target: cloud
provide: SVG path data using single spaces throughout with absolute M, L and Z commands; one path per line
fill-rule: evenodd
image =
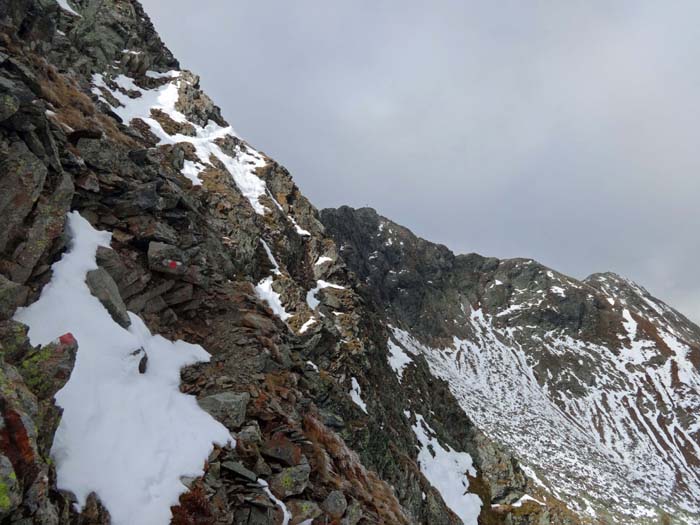
M 700 10 L 697 2 L 454 2 L 327 2 L 300 0 L 294 2 L 147 0 L 143 3 L 164 39 L 186 67 L 193 69 L 239 133 L 289 167 L 300 187 L 317 206 L 370 205 L 428 239 L 445 243 L 457 252 L 477 252 L 501 257 L 528 256 L 577 277 L 609 269 L 630 277 L 695 319 L 700 319 L 700 286 L 694 267 L 700 253 L 694 234 L 700 227 L 697 198 L 700 193 L 700 158 L 697 140 L 700 117 L 700 72 L 694 50 L 700 49 L 700 36 L 695 27 Z

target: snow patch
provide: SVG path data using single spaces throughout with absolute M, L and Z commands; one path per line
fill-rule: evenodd
M 258 298 L 267 303 L 275 315 L 277 315 L 284 322 L 292 316 L 287 312 L 282 304 L 280 294 L 275 291 L 272 286 L 274 281 L 272 276 L 268 276 L 259 282 L 255 287 L 255 291 Z
M 562 297 L 566 297 L 565 289 L 559 286 L 552 286 L 550 289 L 553 293 Z
M 387 348 L 389 353 L 388 356 L 388 361 L 390 366 L 396 374 L 400 383 L 403 378 L 403 374 L 406 366 L 413 362 L 412 358 L 399 346 L 394 343 L 391 339 L 389 339 Z
M 439 491 L 446 504 L 462 521 L 466 525 L 476 525 L 481 506 L 481 500 L 477 495 L 467 493 L 469 485 L 467 475 L 476 476 L 476 470 L 474 469 L 471 456 L 464 452 L 458 452 L 449 447 L 443 447 L 437 439 L 430 436 L 436 434 L 420 414 L 415 414 L 416 422 L 412 427 L 418 441 L 422 445 L 417 458 L 421 471 L 432 485 Z
M 57 4 L 65 11 L 77 17 L 82 17 L 82 15 L 81 15 L 77 12 L 68 4 L 67 0 L 56 0 Z
M 317 323 L 316 318 L 312 317 L 305 322 L 303 324 L 300 328 L 298 333 L 301 334 L 305 333 L 310 327 Z
M 315 263 L 315 265 L 321 265 L 327 262 L 332 262 L 332 258 L 326 256 L 322 256 L 318 258 L 318 259 Z
M 515 502 L 512 505 L 512 507 L 521 507 L 524 503 L 528 501 L 532 501 L 540 505 L 541 506 L 545 506 L 545 503 L 542 502 L 526 494 L 525 494 Z
M 316 296 L 319 291 L 326 288 L 345 289 L 344 287 L 336 284 L 330 283 L 326 281 L 322 280 L 318 280 L 316 286 L 307 292 L 306 300 L 307 304 L 311 310 L 315 310 L 320 303 Z
M 61 334 L 72 332 L 79 344 L 75 367 L 68 382 L 55 396 L 57 404 L 65 409 L 51 450 L 56 463 L 58 488 L 74 492 L 81 507 L 90 492 L 95 491 L 110 513 L 114 524 L 143 525 L 168 524 L 171 518 L 170 506 L 178 504 L 178 496 L 187 490 L 180 480 L 182 476 L 200 476 L 213 443 L 225 444 L 232 439 L 227 429 L 198 407 L 195 397 L 179 392 L 180 369 L 187 365 L 209 360 L 210 356 L 201 346 L 179 341 L 172 342 L 151 333 L 138 316 L 130 313 L 131 327 L 127 330 L 116 323 L 97 298 L 92 296 L 85 282 L 86 273 L 97 268 L 95 257 L 98 246 L 110 247 L 111 233 L 96 230 L 76 212 L 68 214 L 67 227 L 72 239 L 69 251 L 52 267 L 53 275 L 37 302 L 18 311 L 15 318 L 29 326 L 29 337 L 33 345 L 49 343 Z M 145 374 L 138 373 L 139 355 L 132 354 L 142 348 L 148 356 L 148 368 Z
M 367 414 L 367 410 L 366 403 L 362 399 L 361 394 L 361 390 L 360 386 L 355 377 L 351 377 L 351 387 L 350 396 L 352 400 L 361 410 Z
M 307 230 L 304 229 L 300 227 L 294 218 L 290 214 L 288 217 L 291 223 L 294 225 L 296 233 L 301 236 L 311 236 L 311 233 Z
M 270 249 L 268 244 L 261 238 L 261 244 L 262 244 L 268 258 L 273 267 L 273 273 L 276 275 L 281 275 L 280 267 L 272 253 L 271 249 Z

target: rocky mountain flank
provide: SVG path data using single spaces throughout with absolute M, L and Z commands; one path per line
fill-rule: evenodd
M 691 520 L 697 501 L 697 427 L 693 421 L 698 329 L 669 309 L 614 278 L 591 279 L 574 303 L 524 310 L 544 282 L 522 262 L 507 271 L 494 259 L 456 257 L 421 240 L 367 211 L 316 212 L 281 165 L 240 138 L 200 87 L 198 76 L 180 68 L 136 0 L 1 0 L 0 5 L 0 221 L 0 523 L 156 524 L 165 503 L 165 520 L 177 524 L 519 524 L 642 523 L 616 507 L 633 502 L 667 520 Z M 509 391 L 494 374 L 490 400 L 451 368 L 448 345 L 461 337 L 460 357 L 475 349 L 474 313 L 511 312 L 502 319 L 515 325 L 514 290 L 529 289 L 520 302 L 522 330 L 507 333 L 539 361 L 495 366 L 524 374 L 510 379 L 544 395 L 549 387 L 563 394 L 545 408 L 529 411 L 505 404 Z M 196 424 L 166 435 L 148 416 L 184 417 L 173 405 L 210 418 L 218 435 L 196 469 L 173 473 L 168 467 L 193 450 L 176 449 L 202 431 Z M 622 483 L 615 458 L 632 450 L 631 466 L 648 459 L 660 468 L 627 478 L 628 492 L 615 485 L 601 495 L 606 482 Z M 591 404 L 589 386 L 631 347 L 635 353 L 606 387 L 608 397 Z M 536 337 L 562 337 L 575 331 L 589 348 L 536 344 Z M 631 414 L 614 433 L 603 409 L 627 405 Z M 169 353 L 181 363 L 184 350 L 198 356 L 171 382 Z M 671 383 L 652 400 L 661 417 L 648 423 L 649 389 L 659 381 Z M 586 445 L 592 460 L 572 465 L 567 449 Z M 507 346 L 484 327 L 481 350 Z M 534 460 L 548 445 L 561 448 L 548 465 Z M 651 429 L 621 441 L 618 434 L 643 423 Z M 116 383 L 124 387 L 124 402 L 104 396 Z M 502 292 L 482 289 L 497 278 L 504 283 Z M 547 434 L 563 421 L 577 420 L 556 434 Z M 609 470 L 597 491 L 590 479 Z M 585 359 L 588 371 L 579 373 L 576 358 Z M 489 362 L 489 355 L 473 351 L 474 357 Z M 403 243 L 421 248 L 404 253 Z M 650 442 L 657 426 L 662 436 Z
M 448 383 L 449 390 L 476 427 L 517 457 L 522 468 L 543 492 L 552 493 L 580 515 L 606 523 L 700 523 L 700 328 L 633 282 L 611 273 L 595 274 L 580 282 L 528 259 L 499 260 L 474 254 L 454 255 L 446 247 L 425 241 L 370 209 L 345 208 L 322 210 L 321 220 L 340 248 L 341 256 L 360 282 L 358 293 L 381 312 L 380 321 L 391 332 L 389 347 L 407 363 L 403 376 L 404 385 L 410 380 L 412 370 L 426 361 L 432 374 Z
M 139 3 L 134 0 L 3 0 L 0 5 L 0 366 L 0 523 L 153 523 L 141 510 L 165 499 L 173 524 L 301 524 L 458 524 L 465 519 L 488 523 L 580 523 L 580 519 L 549 494 L 541 494 L 542 504 L 521 498 L 541 493 L 512 455 L 475 428 L 444 381 L 434 376 L 423 360 L 411 368 L 411 382 L 403 385 L 388 360 L 388 331 L 375 304 L 366 300 L 315 211 L 283 167 L 238 137 L 199 85 L 199 77 L 183 69 L 161 41 Z M 169 460 L 143 454 L 153 442 L 144 432 L 142 444 L 125 450 L 120 437 L 105 436 L 113 446 L 77 447 L 68 437 L 90 438 L 117 414 L 100 408 L 112 378 L 143 389 L 161 380 L 167 368 L 161 354 L 184 348 L 181 339 L 209 353 L 210 358 L 182 369 L 173 402 L 183 393 L 226 428 L 228 436 L 201 459 L 201 469 L 179 477 L 176 497 L 170 503 L 160 490 Z M 117 434 L 127 428 L 147 428 L 157 398 L 124 398 L 118 417 L 111 427 Z M 72 405 L 64 389 L 79 378 L 93 389 Z M 139 463 L 161 465 L 142 480 L 133 466 Z M 90 374 L 114 362 L 114 370 L 90 384 Z M 109 328 L 101 341 L 90 331 L 93 320 Z M 188 436 L 158 436 L 170 447 Z M 88 413 L 83 432 L 67 428 Z M 149 341 L 122 352 L 121 341 Z M 452 486 L 441 487 L 440 474 L 450 471 Z

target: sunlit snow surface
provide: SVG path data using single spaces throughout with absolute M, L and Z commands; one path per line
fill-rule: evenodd
M 17 313 L 16 319 L 28 325 L 32 344 L 45 344 L 68 332 L 74 334 L 79 346 L 75 367 L 67 384 L 56 395 L 57 404 L 64 410 L 51 452 L 56 462 L 59 488 L 72 491 L 82 506 L 90 492 L 95 491 L 109 511 L 115 525 L 154 525 L 170 523 L 170 506 L 177 504 L 179 495 L 186 490 L 179 477 L 200 475 L 213 443 L 224 444 L 231 439 L 227 429 L 199 408 L 194 397 L 179 392 L 180 369 L 186 365 L 209 360 L 209 354 L 200 346 L 152 335 L 138 316 L 130 313 L 131 325 L 129 331 L 114 322 L 105 308 L 90 292 L 85 282 L 86 272 L 97 268 L 94 256 L 99 245 L 109 247 L 111 234 L 95 230 L 77 211 L 68 216 L 68 230 L 72 238 L 70 250 L 53 267 L 52 280 L 44 288 L 38 301 Z M 140 356 L 131 354 L 142 347 L 148 355 L 148 367 L 145 375 L 138 372 Z

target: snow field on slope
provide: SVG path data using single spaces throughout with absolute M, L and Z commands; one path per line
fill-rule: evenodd
M 44 288 L 38 301 L 16 313 L 16 319 L 28 325 L 31 344 L 45 344 L 68 332 L 73 334 L 79 345 L 75 367 L 67 384 L 56 394 L 56 402 L 64 411 L 52 448 L 52 455 L 56 462 L 58 487 L 73 492 L 82 506 L 90 492 L 95 491 L 110 513 L 114 525 L 156 525 L 169 523 L 171 518 L 170 506 L 177 504 L 179 495 L 187 489 L 180 481 L 181 476 L 200 476 L 213 443 L 223 445 L 232 439 L 227 429 L 198 407 L 195 397 L 179 392 L 180 370 L 183 366 L 209 360 L 209 355 L 202 347 L 181 341 L 172 342 L 151 333 L 138 316 L 130 313 L 131 327 L 127 330 L 117 324 L 97 298 L 92 296 L 85 282 L 86 272 L 97 268 L 95 254 L 98 246 L 110 247 L 111 233 L 96 230 L 76 212 L 69 213 L 67 226 L 72 238 L 69 251 L 52 268 L 54 277 Z M 140 356 L 132 353 L 142 348 L 148 354 L 148 367 L 145 375 L 138 372 Z
M 477 476 L 469 453 L 455 451 L 450 447 L 444 448 L 436 438 L 429 436 L 435 433 L 420 414 L 415 414 L 416 422 L 412 427 L 415 435 L 422 446 L 417 458 L 421 471 L 431 484 L 438 490 L 447 506 L 460 518 L 465 525 L 476 525 L 481 507 L 481 499 L 475 494 L 467 493 L 469 485 L 467 475 Z
M 651 498 L 670 498 L 673 494 L 675 477 L 672 463 L 687 474 L 686 481 L 693 484 L 694 478 L 682 456 L 672 449 L 673 441 L 665 441 L 670 452 L 663 458 L 657 450 L 664 445 L 653 438 L 658 434 L 664 440 L 664 433 L 658 424 L 653 400 L 644 392 L 643 399 L 651 408 L 647 410 L 636 402 L 635 394 L 644 381 L 652 380 L 661 392 L 672 391 L 671 362 L 657 368 L 634 365 L 643 357 L 634 351 L 635 344 L 643 342 L 635 338 L 636 328 L 625 315 L 625 329 L 631 341 L 616 355 L 607 348 L 577 340 L 552 331 L 539 338 L 541 349 L 556 356 L 571 355 L 598 363 L 594 384 L 589 385 L 575 376 L 576 370 L 571 371 L 573 378 L 586 389 L 582 395 L 569 396 L 560 390 L 550 391 L 547 382 L 540 386 L 528 357 L 518 341 L 518 330 L 511 328 L 498 329 L 481 309 L 465 311 L 473 335 L 469 341 L 454 337 L 453 345 L 442 348 L 431 348 L 422 344 L 406 331 L 391 327 L 393 338 L 407 351 L 425 356 L 433 374 L 447 381 L 451 390 L 465 411 L 482 431 L 515 451 L 523 462 L 546 474 L 546 484 L 554 495 L 571 507 L 594 516 L 592 500 L 606 501 L 616 511 L 627 515 L 630 524 L 657 516 Z M 666 425 L 671 433 L 694 445 L 689 429 L 684 429 L 678 420 Z M 676 347 L 674 359 L 681 369 L 687 349 L 673 341 Z M 690 393 L 698 382 L 696 373 L 694 378 L 686 380 L 679 388 Z M 689 502 L 678 505 L 687 512 L 697 512 Z M 567 472 L 576 472 L 578 477 L 569 476 Z M 683 403 L 682 397 L 677 397 L 675 403 Z

